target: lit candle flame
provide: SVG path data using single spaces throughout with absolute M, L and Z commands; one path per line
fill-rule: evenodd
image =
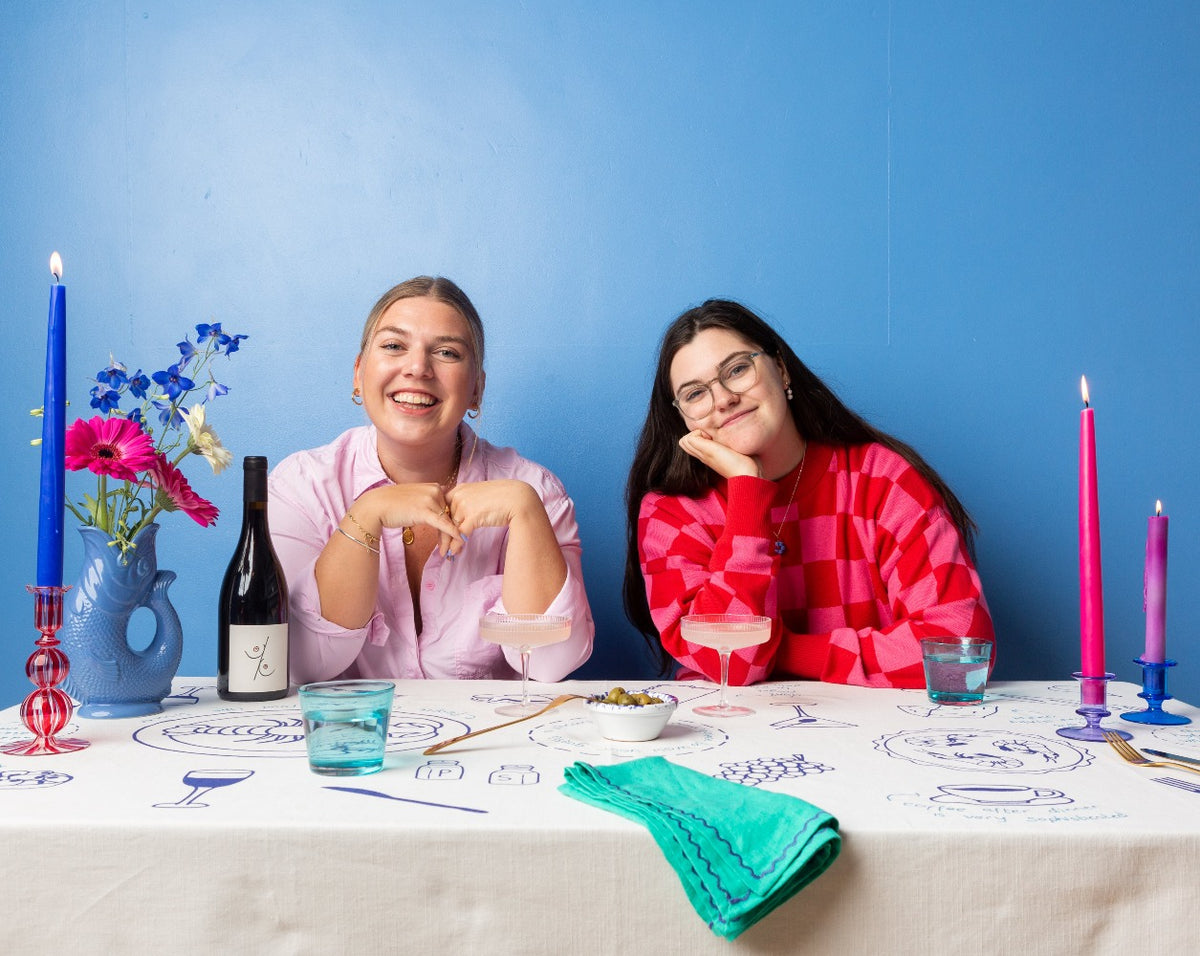
M 63 273 L 63 264 L 59 253 L 56 251 L 52 253 L 50 260 L 50 270 L 56 281 L 60 281 Z
M 1081 376 L 1081 389 L 1082 399 L 1085 406 L 1090 406 L 1089 392 L 1085 376 Z
M 1162 512 L 1162 504 L 1161 500 L 1156 500 L 1156 513 L 1155 511 L 1156 516 L 1161 516 Z

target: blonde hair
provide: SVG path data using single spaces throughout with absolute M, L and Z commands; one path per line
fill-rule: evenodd
M 364 354 L 374 335 L 383 314 L 395 303 L 406 298 L 432 298 L 453 308 L 464 318 L 470 331 L 475 354 L 477 395 L 482 395 L 482 387 L 484 356 L 484 330 L 479 314 L 466 294 L 450 279 L 443 277 L 417 276 L 396 285 L 383 294 L 371 309 L 364 326 L 360 346 L 359 357 Z

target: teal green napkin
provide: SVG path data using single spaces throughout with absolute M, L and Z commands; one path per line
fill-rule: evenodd
M 673 764 L 662 757 L 648 757 L 610 766 L 594 766 L 580 761 L 565 769 L 565 783 L 558 789 L 569 796 L 646 825 L 679 877 L 694 908 L 715 933 L 732 940 L 820 875 L 836 859 L 842 842 L 834 816 L 793 796 L 766 791 L 716 778 Z

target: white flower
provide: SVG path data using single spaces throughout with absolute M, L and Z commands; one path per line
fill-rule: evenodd
M 214 429 L 205 422 L 205 409 L 203 404 L 196 404 L 189 410 L 180 409 L 179 413 L 187 425 L 190 434 L 189 445 L 191 451 L 205 458 L 212 468 L 214 474 L 218 474 L 233 462 L 233 454 L 224 447 Z

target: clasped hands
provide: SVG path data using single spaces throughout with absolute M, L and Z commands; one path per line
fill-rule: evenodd
M 352 509 L 355 518 L 369 528 L 375 523 L 380 528 L 415 528 L 427 526 L 438 532 L 437 550 L 451 560 L 464 549 L 473 531 L 486 527 L 506 527 L 543 506 L 534 489 L 526 482 L 513 478 L 459 484 L 449 488 L 436 483 L 422 483 L 387 485 L 372 489 L 358 498 Z

